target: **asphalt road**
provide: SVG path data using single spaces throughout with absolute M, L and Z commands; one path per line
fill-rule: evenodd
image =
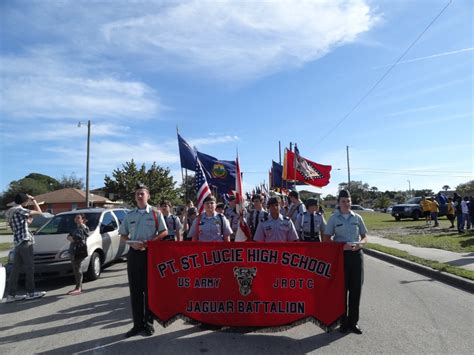
M 237 329 L 212 330 L 178 320 L 166 329 L 155 323 L 155 336 L 124 339 L 123 335 L 131 326 L 126 269 L 126 263 L 117 263 L 105 270 L 100 280 L 84 284 L 85 292 L 79 296 L 64 296 L 72 287 L 73 280 L 67 279 L 39 284 L 39 289 L 45 289 L 49 292 L 43 299 L 0 305 L 0 354 L 39 353 L 52 354 L 75 353 L 114 354 L 127 353 L 182 354 L 268 354 L 345 353 L 356 354 L 387 353 L 391 354 L 410 353 L 469 354 L 474 348 L 474 339 L 471 332 L 474 327 L 474 298 L 468 293 L 373 258 L 365 257 L 366 277 L 362 299 L 360 324 L 365 331 L 363 335 L 348 334 L 343 336 L 336 331 L 327 334 L 311 322 L 275 333 Z

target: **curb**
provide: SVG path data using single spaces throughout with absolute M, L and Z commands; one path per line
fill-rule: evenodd
M 371 256 L 390 263 L 434 279 L 470 293 L 474 293 L 474 281 L 444 272 L 438 271 L 433 269 L 398 257 L 375 250 L 367 248 L 364 248 L 364 253 Z

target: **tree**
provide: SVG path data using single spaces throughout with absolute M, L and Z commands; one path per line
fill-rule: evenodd
M 414 190 L 413 193 L 414 195 L 412 196 L 432 196 L 436 194 L 430 189 L 422 189 L 420 190 Z
M 388 207 L 389 207 L 392 202 L 387 196 L 383 195 L 380 196 L 380 197 L 375 200 L 375 202 L 374 207 L 384 209 Z
M 106 175 L 104 180 L 106 193 L 112 193 L 119 199 L 121 199 L 130 205 L 134 204 L 134 193 L 137 183 L 143 183 L 150 189 L 150 204 L 157 205 L 164 199 L 169 200 L 173 203 L 179 202 L 179 189 L 174 188 L 176 183 L 170 174 L 170 170 L 160 167 L 154 162 L 148 171 L 143 163 L 139 169 L 133 159 L 123 164 L 122 169 L 115 169 L 110 177 Z
M 337 197 L 331 194 L 327 194 L 324 198 L 324 201 L 337 200 Z
M 58 182 L 57 187 L 58 189 L 69 188 L 74 188 L 82 190 L 84 187 L 84 183 L 82 178 L 77 178 L 74 173 L 68 177 L 64 175 L 61 178 Z
M 451 188 L 450 187 L 449 185 L 445 185 L 441 188 L 445 191 L 447 191 Z
M 356 204 L 360 204 L 363 201 L 369 197 L 369 184 L 365 183 L 361 181 L 352 181 L 351 180 L 349 188 L 347 183 L 340 183 L 339 186 L 338 191 L 340 191 L 344 189 L 348 189 L 350 191 L 352 203 Z
M 196 199 L 196 194 L 195 179 L 194 175 L 188 175 L 184 177 L 184 181 L 182 183 L 180 187 L 180 192 L 182 201 L 190 200 L 195 201 Z
M 7 208 L 7 204 L 13 201 L 16 194 L 21 192 L 29 194 L 34 196 L 48 192 L 53 191 L 57 188 L 58 182 L 57 180 L 49 176 L 41 174 L 36 173 L 32 173 L 19 180 L 12 181 L 9 185 L 7 190 L 0 196 L 0 208 Z
M 459 195 L 464 196 L 473 196 L 474 194 L 474 180 L 472 180 L 465 183 L 460 184 L 456 187 L 456 191 Z

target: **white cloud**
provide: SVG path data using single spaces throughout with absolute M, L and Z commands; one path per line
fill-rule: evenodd
M 195 147 L 193 146 L 200 147 L 206 145 L 210 145 L 226 143 L 236 142 L 240 140 L 241 139 L 237 136 L 227 135 L 221 135 L 217 136 L 192 139 L 188 141 L 191 147 Z
M 133 142 L 129 139 L 126 143 L 122 141 L 118 142 L 105 140 L 96 141 L 91 143 L 91 155 L 90 170 L 95 174 L 110 174 L 114 168 L 120 167 L 124 162 L 133 160 L 140 165 L 144 163 L 148 165 L 154 162 L 161 166 L 166 166 L 179 162 L 179 155 L 174 151 L 170 151 L 163 149 L 161 145 L 148 142 Z M 78 149 L 74 146 L 57 145 L 59 146 L 44 149 L 53 155 L 47 158 L 48 164 L 63 166 L 70 164 L 70 168 L 81 166 L 85 162 L 86 156 L 85 149 Z
M 65 140 L 70 141 L 72 138 L 77 139 L 85 139 L 87 130 L 87 123 L 83 121 L 80 129 L 76 122 L 48 124 L 44 124 L 34 129 L 18 131 L 18 127 L 16 126 L 4 131 L 1 135 L 7 142 L 15 143 L 20 135 L 24 141 L 32 142 L 45 141 L 57 143 Z M 130 127 L 116 124 L 106 123 L 97 123 L 91 122 L 91 134 L 93 138 L 98 137 L 125 137 L 129 133 Z
M 371 29 L 378 20 L 364 0 L 342 1 L 325 0 L 327 1 L 279 1 L 257 2 L 229 1 L 189 1 L 153 11 L 143 15 L 112 21 L 102 26 L 102 32 L 107 42 L 115 49 L 144 55 L 148 58 L 160 58 L 152 61 L 155 65 L 177 66 L 181 69 L 204 69 L 218 77 L 240 79 L 257 77 L 283 69 L 300 65 L 320 58 L 336 47 L 346 43 L 355 41 L 359 35 Z
M 5 114 L 13 117 L 30 118 L 45 118 L 60 119 L 69 118 L 84 119 L 88 117 L 101 118 L 148 118 L 156 114 L 161 106 L 154 90 L 145 84 L 137 81 L 123 80 L 111 74 L 96 74 L 93 67 L 77 62 L 52 51 L 34 51 L 26 55 L 8 56 L 1 56 L 0 74 L 2 78 L 2 95 L 0 95 L 0 110 Z

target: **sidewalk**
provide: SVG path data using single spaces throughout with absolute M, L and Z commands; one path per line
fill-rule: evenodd
M 408 252 L 410 254 L 421 258 L 445 263 L 469 270 L 474 271 L 474 253 L 458 253 L 439 249 L 431 248 L 416 247 L 408 244 L 403 244 L 397 241 L 372 235 L 368 235 L 368 242 L 385 246 Z

